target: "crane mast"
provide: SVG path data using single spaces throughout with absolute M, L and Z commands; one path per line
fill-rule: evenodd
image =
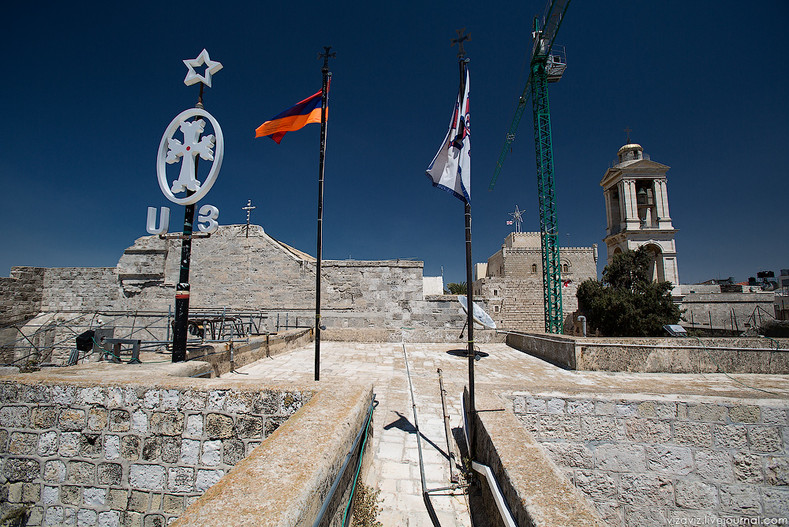
M 545 330 L 549 333 L 561 333 L 563 325 L 561 265 L 559 250 L 557 218 L 555 198 L 554 167 L 549 102 L 547 84 L 560 80 L 566 66 L 563 55 L 552 52 L 554 40 L 563 19 L 570 0 L 550 0 L 547 5 L 541 28 L 538 17 L 534 21 L 533 44 L 529 78 L 518 102 L 515 115 L 508 131 L 489 189 L 494 187 L 510 145 L 514 140 L 516 131 L 530 95 L 532 101 L 540 222 L 544 301 Z

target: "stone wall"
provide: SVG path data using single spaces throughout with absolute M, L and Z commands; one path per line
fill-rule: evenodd
M 565 472 L 572 482 L 592 500 L 603 518 L 612 526 L 663 526 L 673 524 L 730 524 L 738 518 L 759 519 L 789 517 L 789 405 L 785 400 L 769 399 L 749 400 L 703 397 L 685 399 L 668 396 L 559 396 L 552 394 L 513 393 L 512 409 L 526 428 Z
M 489 313 L 500 328 L 521 331 L 544 331 L 545 327 L 542 264 L 542 257 L 539 233 L 528 232 L 509 234 L 502 248 L 489 258 L 486 268 L 486 276 L 478 278 L 474 283 L 474 293 L 487 300 L 491 308 Z M 562 272 L 562 303 L 563 317 L 566 318 L 577 309 L 576 293 L 579 284 L 587 279 L 597 278 L 596 259 L 596 247 L 592 247 L 563 247 L 559 249 Z
M 739 333 L 753 327 L 757 327 L 775 315 L 774 302 L 775 294 L 771 292 L 753 292 L 709 293 L 695 292 L 686 294 L 676 303 L 682 311 L 682 325 L 689 328 L 728 330 Z
M 541 334 L 511 333 L 506 336 L 508 345 L 567 369 L 594 371 L 621 371 L 651 373 L 751 373 L 784 374 L 789 373 L 789 339 L 742 338 L 717 338 L 586 338 Z
M 10 343 L 19 338 L 18 331 L 13 327 L 6 327 L 15 324 L 20 324 L 36 316 L 41 310 L 43 276 L 44 270 L 39 268 L 27 267 L 16 267 L 11 270 L 10 277 L 0 277 L 0 364 L 8 364 L 14 360 L 14 347 Z
M 144 385 L 137 384 L 91 385 L 84 383 L 42 382 L 34 377 L 17 376 L 0 381 L 0 456 L 2 463 L 0 495 L 3 513 L 23 505 L 29 507 L 30 525 L 90 525 L 136 527 L 167 524 L 222 477 L 312 396 L 310 391 L 266 389 L 233 389 L 188 387 L 195 383 Z

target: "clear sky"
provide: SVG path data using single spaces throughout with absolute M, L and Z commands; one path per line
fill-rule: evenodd
M 224 65 L 205 94 L 205 106 L 221 124 L 225 137 L 225 163 L 211 192 L 201 201 L 220 208 L 219 224 L 244 223 L 247 198 L 257 207 L 251 219 L 276 238 L 315 255 L 319 124 L 288 134 L 280 144 L 253 136 L 257 125 L 321 88 L 319 52 L 328 44 L 334 48 L 325 188 L 324 257 L 328 259 L 417 259 L 425 262 L 425 275 L 445 274 L 445 282 L 465 280 L 463 202 L 432 187 L 424 172 L 444 137 L 458 86 L 456 48 L 449 47 L 456 30 L 465 26 L 472 36 L 465 47 L 471 62 L 473 260 L 482 263 L 499 248 L 511 228 L 505 224 L 516 205 L 526 212 L 523 230 L 539 230 L 531 109 L 527 110 L 495 191 L 486 190 L 526 78 L 532 16 L 543 11 L 545 1 L 481 2 L 457 0 L 434 2 L 14 2 L 4 7 L 0 46 L 3 51 L 0 97 L 4 125 L 0 149 L 0 275 L 7 277 L 11 266 L 114 266 L 125 248 L 144 235 L 147 206 L 171 206 L 171 230 L 178 230 L 184 210 L 166 200 L 157 186 L 155 163 L 160 138 L 173 117 L 196 102 L 197 86 L 185 87 L 183 59 L 195 58 L 203 48 Z M 787 222 L 789 119 L 789 4 L 784 0 L 758 3 L 702 0 L 575 2 L 571 2 L 556 42 L 566 47 L 568 67 L 563 80 L 550 86 L 560 244 L 568 246 L 600 245 L 604 263 L 605 208 L 599 182 L 625 140 L 625 127 L 653 160 L 668 165 L 669 210 L 676 228 L 680 279 L 684 284 L 729 275 L 741 281 L 763 269 L 789 268 Z

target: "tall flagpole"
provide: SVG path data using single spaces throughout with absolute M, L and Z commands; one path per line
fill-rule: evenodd
M 475 460 L 475 439 L 473 431 L 473 419 L 476 413 L 475 402 L 475 381 L 474 374 L 475 356 L 473 332 L 474 328 L 473 311 L 473 277 L 471 231 L 471 207 L 468 199 L 464 199 L 466 264 L 467 312 L 468 341 L 467 346 L 469 386 L 469 403 L 466 409 L 466 420 L 468 424 L 469 452 L 470 459 Z M 457 30 L 458 38 L 452 40 L 453 45 L 458 43 L 458 57 L 460 78 L 459 93 L 461 98 L 465 96 L 466 66 L 469 61 L 466 57 L 463 42 L 471 39 L 465 32 L 465 28 Z M 461 99 L 458 111 L 461 110 L 465 101 Z M 462 141 L 462 137 L 457 139 Z
M 319 54 L 319 58 L 324 58 L 324 63 L 322 69 L 322 94 L 321 117 L 320 152 L 319 163 L 318 204 L 316 266 L 316 297 L 315 320 L 315 344 L 314 377 L 315 382 L 320 380 L 320 343 L 321 321 L 320 309 L 321 305 L 321 278 L 322 244 L 323 200 L 324 178 L 324 168 L 327 126 L 328 84 L 331 76 L 328 65 L 329 58 L 335 57 L 337 53 L 330 53 L 331 47 L 324 47 L 324 52 Z

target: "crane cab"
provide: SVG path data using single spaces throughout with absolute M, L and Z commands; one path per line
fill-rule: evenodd
M 546 59 L 546 65 L 547 83 L 553 83 L 558 82 L 561 78 L 567 66 L 566 61 L 566 57 L 564 47 L 554 46 L 550 53 Z

